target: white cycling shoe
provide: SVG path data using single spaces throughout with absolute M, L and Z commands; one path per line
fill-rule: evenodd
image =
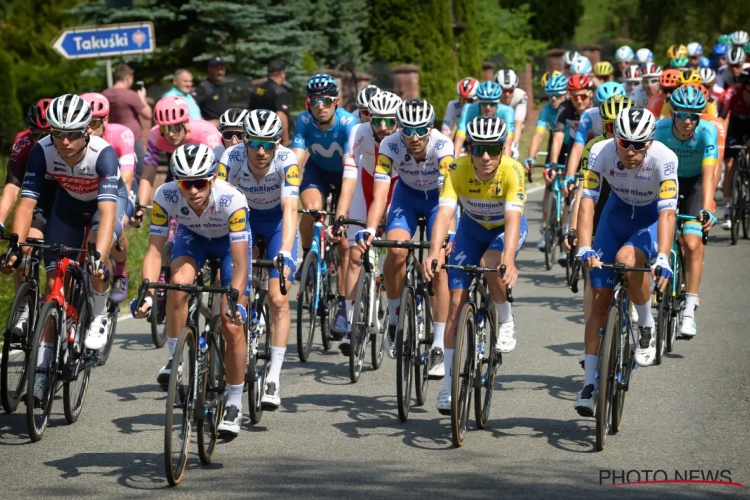
M 516 346 L 516 333 L 514 321 L 511 321 L 500 324 L 496 345 L 496 350 L 501 353 L 507 353 L 513 351 Z
M 697 335 L 697 324 L 693 317 L 683 317 L 681 321 L 680 334 L 683 337 L 693 337 Z
M 653 364 L 656 356 L 656 339 L 652 332 L 653 329 L 648 327 L 639 327 L 640 333 L 640 337 L 637 348 L 635 352 L 635 360 L 638 365 L 645 367 Z
M 437 410 L 442 414 L 446 415 L 450 415 L 451 407 L 451 391 L 450 387 L 443 386 L 437 397 L 436 406 Z
M 94 317 L 85 340 L 85 348 L 92 350 L 98 350 L 104 347 L 107 343 L 108 329 L 107 325 L 108 321 L 108 316 L 105 310 L 105 312 Z

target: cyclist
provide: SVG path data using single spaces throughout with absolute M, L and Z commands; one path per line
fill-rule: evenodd
M 368 103 L 370 98 L 379 92 L 381 90 L 375 85 L 368 85 L 359 91 L 356 98 L 356 108 L 351 114 L 362 123 L 368 122 L 370 121 L 369 116 Z
M 635 56 L 631 47 L 625 45 L 618 48 L 615 53 L 617 80 L 624 84 L 624 77 L 627 70 L 632 64 Z
M 189 119 L 189 106 L 186 100 L 179 96 L 167 96 L 159 100 L 154 107 L 154 120 L 156 124 L 149 133 L 142 177 L 139 184 L 138 199 L 140 204 L 147 205 L 151 199 L 154 189 L 154 182 L 160 157 L 162 151 L 171 154 L 180 146 L 189 143 L 201 143 L 212 149 L 222 145 L 221 136 L 216 126 L 205 120 Z M 135 220 L 141 220 L 143 216 L 143 207 L 138 207 L 134 216 Z M 170 182 L 172 178 L 171 168 L 166 177 L 166 182 Z
M 476 100 L 477 87 L 480 83 L 474 78 L 468 77 L 458 81 L 456 89 L 458 98 L 450 101 L 447 106 L 442 126 L 442 133 L 449 137 L 453 137 L 453 128 L 457 123 L 466 104 L 470 104 Z
M 737 46 L 733 46 L 727 49 L 726 65 L 717 70 L 717 76 L 712 90 L 712 94 L 718 101 L 722 101 L 722 94 L 731 87 L 740 84 L 740 75 L 743 69 L 750 67 L 750 64 L 746 63 L 745 53 L 742 47 Z
M 689 69 L 681 72 L 677 78 L 677 84 L 678 88 L 687 85 L 693 86 L 698 89 L 702 88 L 702 78 L 698 70 Z M 668 99 L 663 105 L 660 113 L 662 118 L 667 118 L 672 116 L 672 104 Z M 705 107 L 704 112 L 718 114 L 716 103 L 712 104 L 707 100 L 706 109 Z
M 512 107 L 500 102 L 504 94 L 501 86 L 495 82 L 488 81 L 480 83 L 477 89 L 477 102 L 465 106 L 458 123 L 454 141 L 454 149 L 457 155 L 462 151 L 465 141 L 467 124 L 475 118 L 479 116 L 497 116 L 505 121 L 511 136 L 514 129 L 514 112 Z M 510 147 L 511 141 L 507 141 L 505 154 L 510 155 Z
M 336 210 L 336 218 L 348 214 L 350 218 L 368 221 L 367 229 L 352 225 L 347 228 L 347 237 L 350 250 L 350 257 L 347 270 L 345 294 L 349 313 L 345 322 L 338 319 L 332 328 L 344 336 L 339 346 L 343 354 L 348 356 L 350 347 L 349 329 L 353 308 L 357 282 L 362 261 L 362 251 L 368 246 L 362 240 L 375 235 L 385 209 L 390 202 L 395 182 L 392 181 L 390 190 L 385 198 L 375 198 L 374 185 L 376 159 L 382 140 L 397 131 L 396 114 L 402 101 L 397 95 L 386 91 L 381 91 L 370 99 L 368 104 L 371 120 L 369 124 L 356 125 L 349 138 L 348 153 L 346 157 L 340 198 Z M 329 234 L 334 240 L 337 235 Z
M 701 85 L 705 91 L 703 95 L 707 95 L 707 106 L 705 112 L 716 117 L 718 117 L 719 105 L 718 101 L 711 95 L 711 90 L 716 78 L 716 72 L 710 68 L 700 68 L 699 73 L 702 82 Z
M 623 79 L 627 94 L 631 96 L 641 83 L 641 72 L 640 68 L 636 65 L 630 65 L 626 70 L 622 79 Z
M 703 59 L 703 48 L 701 44 L 696 42 L 692 42 L 687 45 L 686 50 L 687 56 L 689 60 L 689 68 L 696 69 L 702 67 L 701 63 L 701 59 Z
M 750 133 L 750 68 L 744 68 L 740 75 L 740 85 L 728 89 L 723 96 L 720 108 L 720 118 L 727 120 L 726 142 L 728 146 L 746 144 Z M 723 190 L 725 201 L 725 217 L 721 228 L 731 230 L 731 204 L 732 172 L 735 161 L 740 153 L 739 149 L 727 149 L 726 156 Z
M 222 158 L 224 151 L 233 146 L 243 143 L 245 138 L 243 126 L 244 120 L 248 113 L 247 109 L 239 108 L 230 108 L 220 116 L 219 121 L 218 129 L 221 135 L 223 143 L 213 148 L 215 156 L 219 161 Z
M 641 78 L 641 82 L 629 95 L 636 105 L 643 107 L 656 106 L 663 101 L 663 95 L 661 95 L 659 84 L 659 79 L 662 73 L 662 68 L 652 62 L 648 62 L 643 67 L 640 74 Z
M 718 156 L 717 129 L 711 124 L 700 119 L 707 102 L 703 93 L 695 87 L 684 85 L 673 92 L 670 98 L 673 109 L 672 117 L 663 119 L 657 122 L 654 139 L 668 146 L 678 157 L 677 171 L 680 200 L 678 206 L 681 213 L 701 217 L 707 213 L 709 217 L 708 222 L 702 224 L 696 221 L 685 222 L 682 230 L 686 259 L 686 296 L 681 323 L 680 334 L 689 338 L 697 334 L 697 324 L 695 320 L 695 309 L 703 268 L 704 250 L 701 239 L 703 230 L 708 230 L 717 222 L 712 212 L 714 188 L 716 184 L 715 177 Z
M 726 65 L 726 55 L 728 47 L 725 44 L 717 43 L 714 47 L 712 51 L 711 58 L 711 63 L 710 67 L 716 71 L 717 71 L 722 67 Z
M 275 258 L 280 254 L 284 256 L 284 278 L 287 282 L 286 288 L 290 289 L 296 267 L 298 252 L 297 229 L 297 214 L 300 179 L 297 158 L 291 150 L 280 144 L 283 128 L 280 118 L 273 111 L 260 109 L 246 113 L 243 123 L 245 144 L 237 144 L 226 150 L 219 164 L 218 177 L 227 181 L 245 195 L 251 213 L 250 230 L 256 239 L 261 238 L 267 243 L 266 258 Z M 268 293 L 272 318 L 271 325 L 271 364 L 260 403 L 270 409 L 277 409 L 280 404 L 280 374 L 288 341 L 291 320 L 288 295 L 282 295 L 280 287 L 280 269 L 271 269 L 268 276 Z
M 593 71 L 593 68 L 590 59 L 582 55 L 581 55 L 570 65 L 569 70 L 570 75 L 580 74 L 581 75 L 586 75 L 590 76 Z
M 578 256 L 589 268 L 593 299 L 591 311 L 585 329 L 585 377 L 582 390 L 578 395 L 575 408 L 581 415 L 590 416 L 594 413 L 596 397 L 596 372 L 599 331 L 604 325 L 613 294 L 613 271 L 595 268 L 597 262 L 619 262 L 629 266 L 643 266 L 656 256 L 651 273 L 663 290 L 671 274 L 669 255 L 673 239 L 677 204 L 677 156 L 664 145 L 653 139 L 656 120 L 651 112 L 642 107 L 630 107 L 619 112 L 614 123 L 614 140 L 604 140 L 593 146 L 589 158 L 578 217 L 578 242 L 580 246 Z M 627 293 L 637 312 L 640 338 L 636 347 L 635 362 L 642 366 L 652 365 L 655 355 L 654 321 L 651 309 L 649 279 L 642 273 L 626 273 Z M 602 180 L 607 180 L 612 192 L 607 200 L 595 236 L 592 231 L 595 206 L 600 195 Z M 655 266 L 661 267 L 661 276 L 655 276 Z
M 507 139 L 507 127 L 501 119 L 490 117 L 477 117 L 468 125 L 467 132 L 471 154 L 458 159 L 452 164 L 440 190 L 438 211 L 432 235 L 430 253 L 422 265 L 426 281 L 433 279 L 432 263 L 435 259 L 442 265 L 445 258 L 442 246 L 455 214 L 458 201 L 463 207 L 464 213 L 456 229 L 455 248 L 451 250 L 450 263 L 456 265 L 478 265 L 498 269 L 505 264 L 506 272 L 502 278 L 499 272 L 486 275 L 487 284 L 497 311 L 498 331 L 495 349 L 502 353 L 512 352 L 516 346 L 516 330 L 510 304 L 507 300 L 506 287 L 513 287 L 519 275 L 514 261 L 528 234 L 528 225 L 523 213 L 525 198 L 525 178 L 521 164 L 502 154 L 503 144 Z M 449 273 L 450 303 L 446 327 L 448 333 L 445 342 L 445 364 L 452 366 L 458 316 L 468 296 L 468 281 L 465 273 L 451 269 Z M 450 410 L 452 372 L 447 369 L 443 387 L 438 396 L 436 406 L 439 411 Z
M 89 125 L 91 135 L 102 137 L 109 144 L 114 148 L 119 160 L 121 177 L 129 194 L 131 192 L 136 166 L 135 145 L 133 132 L 126 126 L 119 124 L 109 123 L 109 100 L 100 93 L 86 93 L 79 96 L 88 103 L 92 111 L 92 119 Z M 127 259 L 129 244 L 124 230 L 111 253 L 115 262 L 110 299 L 112 302 L 119 303 L 126 299 L 128 290 Z M 127 214 L 132 215 L 133 209 L 129 200 Z M 127 216 L 124 223 L 127 224 Z
M 400 104 L 395 118 L 401 130 L 388 136 L 381 142 L 375 168 L 373 200 L 385 199 L 391 183 L 391 176 L 398 174 L 399 180 L 394 190 L 386 221 L 386 238 L 390 240 L 410 240 L 416 231 L 418 216 L 425 216 L 428 220 L 427 234 L 432 235 L 438 208 L 438 193 L 441 182 L 454 158 L 453 144 L 447 137 L 433 128 L 435 117 L 433 106 L 421 99 L 410 99 Z M 405 249 L 389 248 L 383 269 L 388 301 L 388 330 L 385 341 L 385 349 L 388 357 L 395 358 L 395 338 L 401 294 L 404 286 L 406 257 L 408 253 Z M 449 299 L 446 272 L 437 272 L 434 286 L 435 296 L 433 300 L 434 322 L 434 339 L 431 351 L 430 375 L 439 377 L 444 375 L 443 355 L 445 324 Z M 381 217 L 371 208 L 368 218 L 369 227 Z M 373 235 L 367 234 L 365 246 L 371 241 Z
M 682 57 L 688 57 L 688 51 L 685 45 L 679 44 L 674 44 L 669 47 L 667 53 L 668 58 L 671 59 Z
M 646 63 L 654 61 L 654 57 L 652 51 L 647 48 L 641 48 L 636 51 L 635 56 L 635 62 L 642 70 Z
M 614 77 L 614 68 L 610 62 L 606 61 L 600 61 L 594 65 L 593 70 L 594 77 L 593 79 L 594 85 L 598 88 L 602 84 L 608 82 L 613 81 Z
M 668 102 L 672 92 L 679 86 L 678 82 L 680 75 L 679 71 L 669 68 L 671 69 L 664 70 L 659 78 L 659 84 L 663 97 L 661 113 L 663 117 L 665 108 L 669 109 Z
M 89 134 L 92 112 L 86 101 L 75 95 L 67 94 L 52 100 L 47 111 L 47 120 L 50 126 L 51 135 L 39 140 L 30 153 L 20 201 L 14 218 L 13 232 L 18 234 L 19 241 L 26 241 L 33 218 L 33 213 L 43 191 L 45 177 L 50 177 L 58 183 L 45 234 L 45 242 L 79 248 L 83 244 L 86 216 L 92 216 L 89 241 L 94 241 L 100 256 L 88 270 L 91 275 L 90 284 L 92 321 L 85 338 L 85 348 L 93 350 L 100 350 L 107 342 L 107 305 L 110 271 L 107 264 L 111 247 L 120 235 L 128 198 L 124 183 L 120 177 L 117 154 L 105 140 Z M 56 256 L 48 249 L 44 253 L 48 293 L 54 283 Z M 43 352 L 37 366 L 47 367 L 54 347 L 50 333 L 46 331 L 42 341 Z M 35 395 L 43 395 L 47 388 L 46 375 L 37 372 L 34 390 Z M 16 258 L 12 256 L 5 265 L 11 267 Z
M 512 140 L 510 147 L 511 155 L 514 159 L 518 159 L 519 155 L 519 146 L 522 134 L 527 111 L 527 105 L 528 97 L 526 92 L 519 87 L 520 81 L 516 73 L 510 69 L 498 71 L 495 75 L 495 81 L 502 89 L 501 103 L 512 108 L 514 113 L 514 123 L 509 136 Z
M 574 63 L 581 55 L 578 51 L 568 51 L 563 54 L 562 60 L 563 64 L 563 74 L 566 76 L 571 76 L 570 68 Z
M 303 112 L 297 117 L 295 133 L 292 144 L 292 148 L 303 171 L 300 189 L 300 196 L 303 208 L 313 210 L 323 210 L 332 185 L 340 194 L 344 160 L 347 150 L 349 137 L 358 121 L 352 114 L 338 107 L 339 101 L 339 87 L 333 77 L 327 74 L 315 74 L 306 84 L 307 103 L 309 110 Z M 302 218 L 299 226 L 300 238 L 304 259 L 312 244 L 313 218 L 306 214 Z M 348 264 L 348 247 L 344 245 L 337 245 L 340 258 L 339 269 L 337 275 L 339 293 L 345 290 L 345 274 Z M 335 322 L 346 320 L 346 300 L 340 294 L 338 312 Z M 300 279 L 301 265 L 295 276 L 296 281 Z M 332 199 L 332 205 L 336 204 L 337 200 Z M 332 331 L 334 337 L 339 336 Z
M 28 129 L 18 133 L 15 137 L 7 167 L 6 182 L 0 198 L 0 235 L 4 232 L 6 220 L 16 202 L 21 190 L 27 168 L 27 164 L 30 153 L 36 143 L 49 134 L 49 125 L 46 118 L 47 110 L 51 101 L 50 99 L 41 99 L 29 106 L 25 119 Z M 43 239 L 46 224 L 54 197 L 57 183 L 53 180 L 45 180 L 42 194 L 33 213 L 31 225 L 28 237 Z M 26 334 L 29 310 L 23 305 L 17 322 L 12 333 L 18 337 Z M 14 273 L 14 285 L 16 290 L 20 284 L 25 264 Z M 30 249 L 24 251 L 24 259 L 28 257 Z
M 191 285 L 208 257 L 220 259 L 221 286 L 229 286 L 241 293 L 235 317 L 231 318 L 226 296 L 222 297 L 222 330 L 226 343 L 225 361 L 228 398 L 224 415 L 218 429 L 219 433 L 236 436 L 240 430 L 244 379 L 247 363 L 247 350 L 242 325 L 247 319 L 247 298 L 251 287 L 249 243 L 252 239 L 249 228 L 247 200 L 239 191 L 227 183 L 216 179 L 217 164 L 212 149 L 202 144 L 188 143 L 177 148 L 170 161 L 170 169 L 175 180 L 162 185 L 155 191 L 148 249 L 143 261 L 142 276 L 152 282 L 158 281 L 162 262 L 161 255 L 168 238 L 170 217 L 179 222 L 171 257 L 172 283 Z M 180 331 L 186 323 L 188 314 L 187 293 L 169 290 L 167 301 L 168 363 L 158 372 L 157 381 L 163 389 L 168 385 L 175 349 Z M 136 318 L 146 318 L 153 303 L 152 289 L 148 291 L 144 304 L 136 310 L 136 298 L 131 303 L 131 311 Z

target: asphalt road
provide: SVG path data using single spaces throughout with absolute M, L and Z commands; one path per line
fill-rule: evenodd
M 564 285 L 564 269 L 543 270 L 542 255 L 536 249 L 541 192 L 531 194 L 527 215 L 533 222 L 529 239 L 519 257 L 520 279 L 513 308 L 518 327 L 518 347 L 506 357 L 497 383 L 490 422 L 483 432 L 472 428 L 463 449 L 451 448 L 449 421 L 433 408 L 441 382 L 431 382 L 426 406 L 413 409 L 408 423 L 398 422 L 395 394 L 395 362 L 387 359 L 377 372 L 367 365 L 358 384 L 349 383 L 347 360 L 336 349 L 325 353 L 317 342 L 309 363 L 300 363 L 292 340 L 282 374 L 282 409 L 265 415 L 258 426 L 245 425 L 238 439 L 219 445 L 212 464 L 203 468 L 194 454 L 182 484 L 170 489 L 163 475 L 163 434 L 165 399 L 155 382 L 156 371 L 166 361 L 166 349 L 154 350 L 145 321 L 121 321 L 108 365 L 94 371 L 85 406 L 78 422 L 70 427 L 64 422 L 61 400 L 55 404 L 52 423 L 41 442 L 30 444 L 23 414 L 0 414 L 0 487 L 4 498 L 35 497 L 66 497 L 137 498 L 151 496 L 217 497 L 434 498 L 572 498 L 597 497 L 654 498 L 717 498 L 750 496 L 748 487 L 668 483 L 662 484 L 611 486 L 613 470 L 621 483 L 623 471 L 663 470 L 673 480 L 676 471 L 694 471 L 691 479 L 704 479 L 710 471 L 726 471 L 720 480 L 750 484 L 750 346 L 748 325 L 750 241 L 730 248 L 727 233 L 717 229 L 709 244 L 698 319 L 699 335 L 691 341 L 681 341 L 662 366 L 637 369 L 628 395 L 622 432 L 609 438 L 605 451 L 595 452 L 594 419 L 579 417 L 572 407 L 584 373 L 576 361 L 583 346 L 581 295 L 573 295 Z M 635 472 L 628 473 L 626 481 L 639 481 Z

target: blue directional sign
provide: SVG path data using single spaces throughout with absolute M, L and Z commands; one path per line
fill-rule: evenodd
M 152 53 L 155 48 L 154 26 L 152 22 L 146 21 L 145 22 L 110 25 L 90 26 L 69 28 L 61 31 L 51 43 L 51 47 L 65 59 L 102 58 L 126 55 Z

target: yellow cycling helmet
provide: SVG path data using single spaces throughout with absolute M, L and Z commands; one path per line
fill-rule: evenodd
M 593 72 L 595 76 L 600 77 L 606 77 L 611 75 L 614 73 L 614 69 L 611 63 L 607 61 L 602 61 L 595 64 L 593 68 Z
M 682 71 L 678 77 L 677 82 L 678 86 L 688 83 L 693 83 L 702 84 L 703 81 L 700 75 L 699 71 L 691 69 Z
M 543 88 L 546 84 L 548 79 L 555 76 L 563 76 L 562 72 L 555 70 L 554 70 L 550 72 L 549 71 L 544 73 L 541 77 L 541 84 Z
M 688 55 L 687 49 L 685 45 L 680 44 L 676 44 L 670 46 L 667 52 L 669 59 L 673 59 L 683 57 L 687 57 Z
M 605 121 L 614 121 L 616 118 L 618 113 L 624 109 L 635 106 L 635 102 L 630 98 L 626 96 L 618 94 L 610 97 L 603 102 L 599 107 L 599 111 L 601 118 Z

